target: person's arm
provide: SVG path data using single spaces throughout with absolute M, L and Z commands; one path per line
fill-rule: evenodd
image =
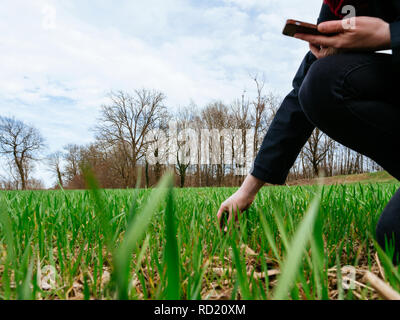
M 377 17 L 365 16 L 356 17 L 352 22 L 356 24 L 351 28 L 344 28 L 344 26 L 351 26 L 348 21 L 343 25 L 342 21 L 332 21 L 320 24 L 318 27 L 320 32 L 325 33 L 338 33 L 338 35 L 333 37 L 325 37 L 305 35 L 295 35 L 295 37 L 308 41 L 312 52 L 317 58 L 322 58 L 334 52 L 359 51 L 375 51 L 392 49 L 393 70 L 400 72 L 400 15 L 400 3 L 396 0 L 392 0 L 392 5 L 388 2 L 383 2 L 374 8 Z M 379 17 L 389 17 L 387 10 L 391 10 L 392 17 L 387 21 Z M 397 15 L 397 19 L 392 18 Z
M 308 71 L 311 66 L 317 59 L 312 52 L 308 52 L 301 65 L 293 81 L 293 89 L 284 100 L 273 121 L 262 144 L 251 171 L 251 175 L 268 183 L 280 185 L 285 183 L 288 174 L 299 154 L 315 127 L 310 122 L 305 115 L 299 103 L 298 96 L 298 92 Z M 328 5 L 323 4 L 317 24 L 327 21 L 340 19 L 332 13 Z
M 314 127 L 307 119 L 298 101 L 298 91 L 310 67 L 316 58 L 310 51 L 304 59 L 293 81 L 293 89 L 284 100 L 279 109 L 267 133 L 256 159 L 252 170 L 239 190 L 231 197 L 222 204 L 218 214 L 218 220 L 222 218 L 224 212 L 229 212 L 229 221 L 233 217 L 232 212 L 242 212 L 250 206 L 259 190 L 265 183 L 276 184 L 284 184 L 290 169 L 293 165 L 299 153 L 313 131 Z M 328 6 L 324 4 L 320 13 L 318 23 L 329 20 L 338 19 L 330 10 Z

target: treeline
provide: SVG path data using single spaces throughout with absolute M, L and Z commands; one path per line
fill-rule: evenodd
M 56 152 L 45 156 L 45 141 L 38 129 L 13 118 L 0 117 L 0 153 L 9 175 L 0 178 L 0 189 L 43 189 L 43 183 L 32 178 L 33 169 L 38 161 L 44 162 L 55 178 L 54 188 L 81 189 L 86 187 L 83 173 L 85 168 L 92 170 L 103 188 L 117 188 L 150 187 L 156 184 L 166 170 L 173 170 L 176 174 L 176 185 L 182 187 L 237 186 L 243 181 L 269 127 L 281 103 L 280 99 L 273 94 L 265 92 L 264 82 L 255 78 L 256 95 L 250 100 L 244 96 L 228 104 L 216 100 L 200 109 L 193 103 L 189 106 L 172 111 L 165 106 L 166 98 L 163 93 L 153 90 L 138 90 L 131 92 L 114 92 L 109 95 L 109 103 L 101 107 L 96 127 L 92 128 L 94 136 L 94 142 L 88 145 L 71 144 Z M 317 129 L 306 144 L 289 175 L 289 180 L 317 177 L 322 171 L 329 176 L 375 171 L 381 169 L 370 160 L 336 143 Z M 204 131 L 218 134 L 204 142 Z M 177 135 L 168 134 L 172 123 L 174 124 Z

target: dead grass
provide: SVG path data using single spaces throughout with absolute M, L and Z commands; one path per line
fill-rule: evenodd
M 320 184 L 327 185 L 350 184 L 357 183 L 389 183 L 397 181 L 393 177 L 386 172 L 377 172 L 375 173 L 369 173 L 350 175 L 339 176 L 322 178 L 310 179 L 302 179 L 289 182 L 288 183 L 289 186 L 312 185 Z

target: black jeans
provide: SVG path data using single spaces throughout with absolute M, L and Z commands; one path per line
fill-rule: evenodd
M 302 108 L 309 121 L 333 139 L 350 148 L 374 160 L 392 175 L 400 181 L 400 85 L 397 74 L 393 71 L 390 55 L 374 53 L 347 53 L 323 58 L 313 63 L 304 80 L 299 92 L 299 100 Z M 384 249 L 386 240 L 395 245 L 395 252 L 400 255 L 400 189 L 383 212 L 376 229 L 378 242 Z

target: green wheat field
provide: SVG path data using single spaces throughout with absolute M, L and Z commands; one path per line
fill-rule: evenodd
M 172 177 L 167 175 L 156 189 L 148 190 L 99 190 L 94 179 L 89 178 L 90 191 L 13 191 L 0 193 L 0 299 L 184 299 L 207 299 L 214 300 L 237 299 L 379 299 L 378 293 L 363 280 L 364 274 L 368 270 L 382 278 L 395 290 L 400 291 L 400 273 L 390 262 L 390 250 L 385 254 L 374 242 L 375 226 L 381 211 L 400 185 L 393 183 L 370 183 L 326 186 L 264 187 L 258 196 L 254 204 L 227 233 L 221 232 L 215 217 L 220 204 L 236 190 L 231 188 L 172 189 Z M 343 287 L 344 266 L 355 266 L 356 276 L 354 287 L 349 290 Z

